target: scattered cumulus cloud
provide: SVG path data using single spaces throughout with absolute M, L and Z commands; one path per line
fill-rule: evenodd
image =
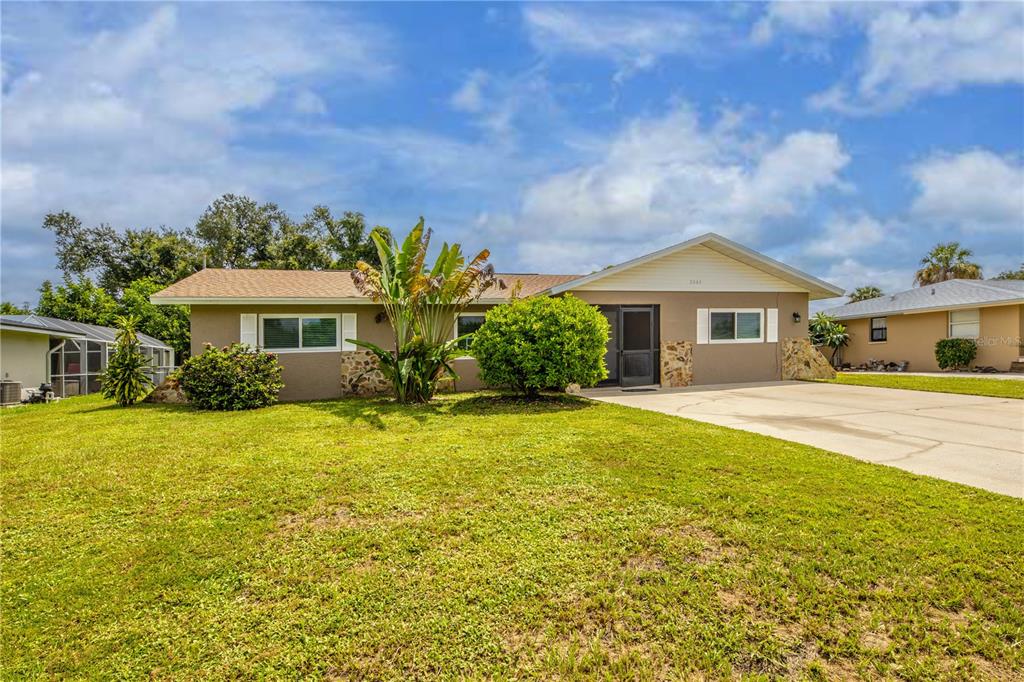
M 653 67 L 661 58 L 671 55 L 690 55 L 707 54 L 710 46 L 715 43 L 721 49 L 730 35 L 724 25 L 706 15 L 699 17 L 680 7 L 652 6 L 539 5 L 527 4 L 523 11 L 523 17 L 532 45 L 544 55 L 571 54 L 605 58 L 615 62 L 617 69 L 612 79 L 619 84 L 636 73 Z
M 1020 160 L 1002 157 L 988 150 L 977 149 L 957 154 L 937 154 L 911 166 L 910 173 L 918 186 L 919 193 L 912 205 L 912 213 L 921 219 L 956 225 L 969 232 L 1001 232 L 1018 235 L 1018 246 L 1024 234 L 1024 165 Z
M 833 216 L 811 242 L 807 242 L 803 250 L 805 255 L 815 259 L 844 259 L 851 255 L 877 250 L 878 246 L 884 242 L 889 242 L 891 246 L 898 236 L 892 225 L 885 225 L 874 217 L 863 213 L 850 216 Z
M 868 19 L 865 28 L 866 45 L 860 66 L 834 86 L 811 97 L 809 101 L 813 108 L 834 110 L 848 114 L 873 114 L 895 109 L 923 96 L 933 94 L 946 94 L 968 85 L 1021 84 L 1024 77 L 1024 3 L 965 2 L 952 9 L 945 5 L 931 4 L 886 6 Z
M 798 130 L 771 144 L 750 145 L 735 125 L 702 126 L 693 108 L 680 104 L 661 117 L 644 117 L 633 120 L 609 141 L 598 159 L 564 172 L 556 173 L 526 186 L 516 220 L 523 240 L 523 259 L 536 263 L 536 267 L 587 271 L 711 230 L 746 241 L 757 240 L 762 222 L 800 215 L 822 191 L 843 186 L 840 173 L 850 159 L 835 134 Z

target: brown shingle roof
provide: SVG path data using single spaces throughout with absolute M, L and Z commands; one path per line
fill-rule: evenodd
M 232 299 L 294 299 L 298 302 L 304 299 L 365 299 L 355 287 L 349 270 L 318 271 L 295 270 L 239 269 L 224 269 L 208 268 L 197 272 L 154 294 L 152 298 L 155 303 L 170 303 L 187 300 L 228 302 Z M 516 281 L 522 282 L 521 295 L 527 296 L 539 293 L 555 285 L 575 279 L 580 275 L 514 274 L 499 274 L 498 278 L 506 284 L 505 288 L 493 287 L 485 293 L 483 300 L 500 300 L 509 298 Z

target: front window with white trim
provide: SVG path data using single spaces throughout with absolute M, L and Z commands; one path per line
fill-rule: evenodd
M 339 333 L 341 328 L 340 315 L 333 314 L 300 315 L 294 314 L 260 315 L 260 347 L 272 351 L 336 351 L 341 349 Z
M 757 343 L 763 341 L 764 327 L 764 309 L 711 309 L 709 315 L 709 343 Z
M 980 336 L 980 309 L 975 309 L 955 310 L 949 311 L 949 338 L 976 338 Z
M 468 334 L 467 338 L 460 340 L 458 345 L 461 350 L 468 350 L 472 342 L 472 333 L 481 327 L 486 319 L 484 313 L 461 313 L 456 316 L 455 336 L 457 338 Z

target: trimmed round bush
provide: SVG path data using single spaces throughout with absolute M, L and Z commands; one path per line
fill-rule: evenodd
M 518 300 L 506 305 L 494 307 L 487 312 L 484 324 L 472 336 L 471 353 L 478 361 L 481 379 L 489 385 L 513 388 L 532 397 L 542 390 L 563 390 L 569 385 L 592 386 L 608 375 L 603 361 L 609 334 L 608 321 L 598 309 L 570 295 L 558 298 L 538 297 Z
M 178 376 L 179 385 L 191 403 L 200 409 L 215 410 L 244 410 L 268 406 L 276 402 L 283 384 L 281 380 L 281 368 L 276 355 L 255 349 L 247 345 L 235 344 L 221 348 L 207 344 L 203 353 L 189 358 L 181 366 Z
M 977 344 L 975 340 L 970 338 L 946 338 L 937 342 L 935 348 L 935 356 L 940 369 L 955 369 L 968 367 L 977 355 Z

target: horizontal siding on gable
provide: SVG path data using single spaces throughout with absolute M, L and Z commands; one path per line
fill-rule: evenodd
M 583 291 L 698 291 L 733 292 L 749 291 L 768 292 L 806 292 L 807 290 L 702 245 L 697 245 L 586 284 L 576 289 Z

